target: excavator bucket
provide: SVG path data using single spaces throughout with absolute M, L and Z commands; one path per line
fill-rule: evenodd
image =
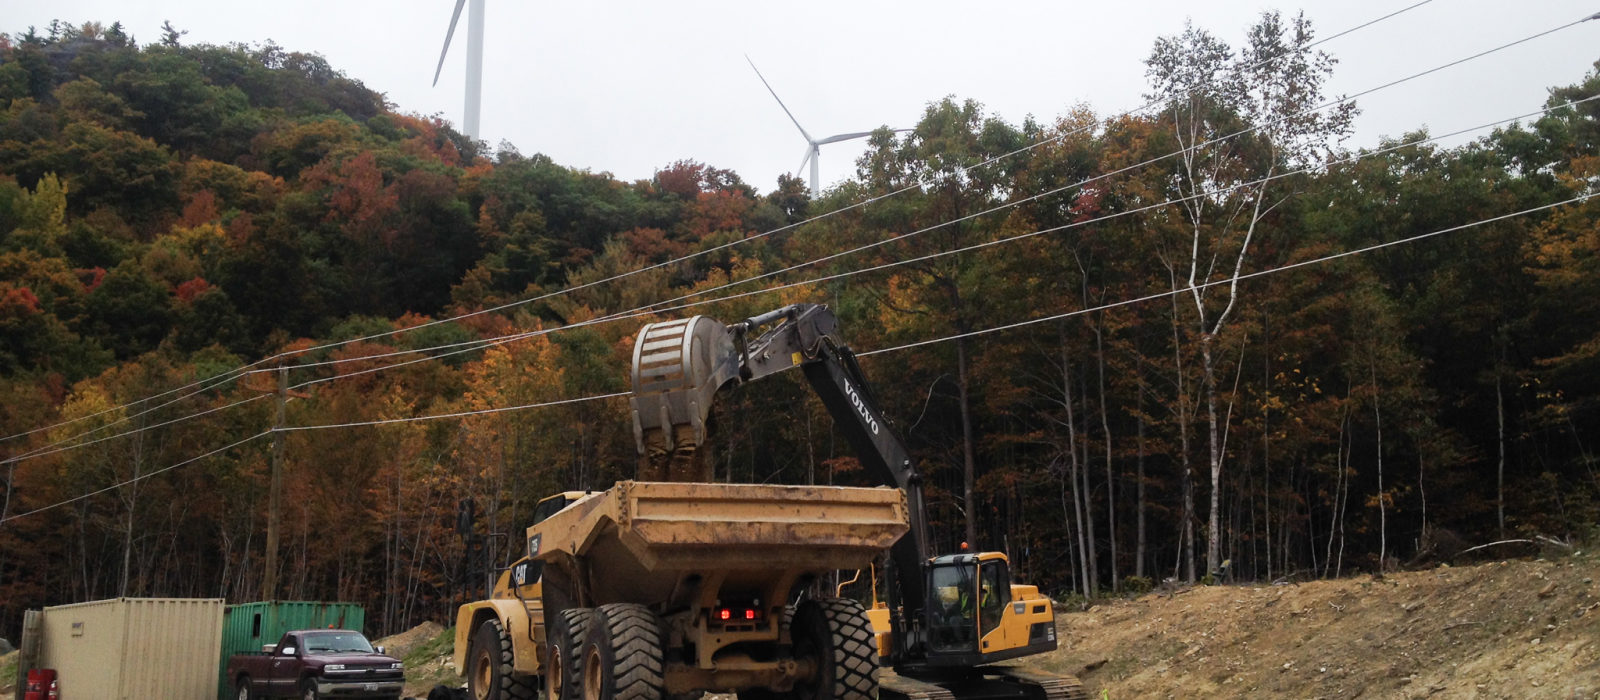
M 647 481 L 712 482 L 712 465 L 699 448 L 706 442 L 713 395 L 727 383 L 737 379 L 739 362 L 731 332 L 720 323 L 703 315 L 646 325 L 639 331 L 634 348 L 632 372 L 632 417 L 640 461 L 637 479 Z

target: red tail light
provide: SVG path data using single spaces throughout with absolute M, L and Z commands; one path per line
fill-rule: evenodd
M 719 618 L 722 620 L 727 620 L 731 619 L 731 610 L 724 608 L 719 611 Z

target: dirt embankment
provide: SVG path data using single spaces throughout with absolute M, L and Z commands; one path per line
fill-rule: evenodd
M 1169 697 L 1600 698 L 1600 556 L 1579 553 L 1551 560 L 1501 562 L 1351 579 L 1274 586 L 1194 588 L 1101 605 L 1086 612 L 1059 615 L 1063 648 L 1039 664 L 1080 675 L 1096 697 L 1123 698 Z

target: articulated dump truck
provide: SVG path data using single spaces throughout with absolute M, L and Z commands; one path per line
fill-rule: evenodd
M 904 495 L 894 489 L 623 481 L 603 492 L 562 494 L 540 503 L 543 519 L 528 530 L 528 557 L 514 564 L 501 578 L 493 599 L 463 606 L 457 618 L 456 660 L 475 698 L 532 698 L 541 677 L 548 698 L 653 700 L 711 691 L 809 689 L 807 697 L 874 698 L 877 646 L 858 602 L 823 598 L 788 607 L 793 591 L 808 589 L 823 571 L 862 569 L 908 530 Z
M 694 700 L 706 692 L 736 693 L 740 700 L 1078 700 L 1088 697 L 1076 679 L 998 663 L 1056 649 L 1053 604 L 1033 586 L 1011 583 L 1007 557 L 999 551 L 930 555 L 920 475 L 875 400 L 826 306 L 795 305 L 726 326 L 704 317 L 647 325 L 638 334 L 634 353 L 632 415 L 643 481 L 622 481 L 604 491 L 561 493 L 539 502 L 527 534 L 527 553 L 501 575 L 491 598 L 461 606 L 456 619 L 455 661 L 476 700 L 534 698 L 541 689 L 549 700 Z M 799 366 L 879 487 L 833 487 L 711 483 L 702 447 L 710 438 L 710 410 L 719 391 Z M 871 604 L 816 593 L 832 571 L 874 569 Z M 878 600 L 875 567 L 881 560 L 887 600 Z

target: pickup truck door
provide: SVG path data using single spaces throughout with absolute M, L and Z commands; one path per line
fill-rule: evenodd
M 298 674 L 298 656 L 303 653 L 297 636 L 291 633 L 285 635 L 268 661 L 266 687 L 269 697 L 293 697 L 297 692 L 295 684 Z

